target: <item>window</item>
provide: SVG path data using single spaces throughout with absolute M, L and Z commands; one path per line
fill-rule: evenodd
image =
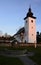
M 27 21 L 26 22 L 27 24 Z
M 33 20 L 30 21 L 33 23 Z
M 33 27 L 32 28 L 33 30 Z
M 32 35 L 33 37 L 33 34 Z

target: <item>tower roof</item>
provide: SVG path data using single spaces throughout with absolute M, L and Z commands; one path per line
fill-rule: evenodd
M 37 18 L 35 17 L 34 17 L 32 12 L 30 7 L 28 11 L 28 12 L 25 18 L 24 19 L 24 20 L 29 17 L 31 17 L 35 19 Z

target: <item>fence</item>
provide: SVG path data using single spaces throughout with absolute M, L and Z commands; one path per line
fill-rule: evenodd
M 40 44 L 34 43 L 20 43 L 14 44 L 13 42 L 13 46 L 18 47 L 18 46 L 22 47 L 20 46 L 28 47 L 26 46 L 33 47 L 31 46 L 35 47 L 39 46 L 37 47 L 41 46 L 41 42 Z M 0 43 L 0 46 L 12 46 L 12 44 L 10 43 Z

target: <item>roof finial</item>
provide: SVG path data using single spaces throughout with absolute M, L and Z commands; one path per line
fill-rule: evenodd
M 31 12 L 31 5 L 29 5 L 29 12 Z
M 29 5 L 28 13 L 27 14 L 25 18 L 24 19 L 24 20 L 29 17 L 35 18 L 35 19 L 37 18 L 33 16 L 33 13 L 31 9 L 31 5 Z
M 29 8 L 31 8 L 31 4 L 30 3 Z

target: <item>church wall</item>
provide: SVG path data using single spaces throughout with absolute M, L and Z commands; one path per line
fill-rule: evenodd
M 36 20 L 30 17 L 27 19 L 29 19 L 28 21 L 29 23 L 28 32 L 29 38 L 28 36 L 29 42 L 36 43 Z M 33 19 L 33 23 L 32 21 Z
M 36 20 L 34 18 L 28 17 L 25 21 L 25 38 L 28 43 L 36 43 Z M 33 20 L 33 23 L 30 21 Z

